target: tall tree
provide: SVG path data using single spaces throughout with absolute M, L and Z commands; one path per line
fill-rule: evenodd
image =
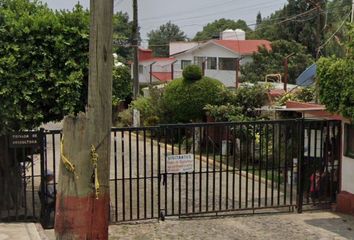
M 262 22 L 262 17 L 260 12 L 259 11 L 256 17 L 256 29 Z
M 15 207 L 14 197 L 22 187 L 18 168 L 11 152 L 7 155 L 6 140 L 5 135 L 13 131 L 33 129 L 46 122 L 61 120 L 65 114 L 74 114 L 83 109 L 86 103 L 88 70 L 88 29 L 89 17 L 88 12 L 78 5 L 71 11 L 52 11 L 38 1 L 20 0 L 0 0 L 0 125 L 0 192 L 8 194 L 0 194 L 0 203 L 5 203 L 9 209 Z M 9 197 L 4 201 L 5 196 Z
M 250 32 L 251 30 L 247 25 L 245 21 L 244 20 L 240 20 L 234 21 L 235 20 L 221 18 L 221 19 L 215 21 L 204 26 L 202 31 L 199 32 L 198 31 L 193 40 L 196 41 L 200 41 L 209 40 L 215 38 L 219 38 L 220 33 L 225 30 L 228 29 L 241 29 L 247 32 Z
M 258 26 L 255 31 L 251 33 L 251 38 L 274 40 L 279 40 L 281 39 L 289 41 L 293 40 L 307 47 L 307 51 L 311 53 L 315 58 L 318 54 L 327 55 L 334 55 L 342 56 L 345 54 L 343 44 L 342 44 L 346 39 L 347 28 L 344 26 L 338 30 L 345 17 L 348 17 L 351 7 L 351 0 L 336 0 L 328 1 L 314 0 L 310 1 L 306 0 L 288 0 L 288 3 L 281 9 L 273 13 L 270 17 L 263 19 L 261 23 L 256 25 Z M 334 32 L 336 37 L 331 38 L 330 42 L 323 47 L 319 53 L 319 48 L 328 39 L 331 37 Z
M 319 97 L 322 104 L 325 104 L 327 109 L 332 112 L 341 114 L 343 116 L 349 119 L 354 120 L 354 71 L 354 40 L 347 40 L 344 45 L 346 46 L 347 53 L 345 57 L 341 58 L 332 57 L 328 58 L 322 58 L 318 61 L 317 82 Z M 354 39 L 354 23 L 347 25 L 349 29 L 348 34 L 349 39 Z
M 169 43 L 173 41 L 185 41 L 187 38 L 185 34 L 178 26 L 174 24 L 169 21 L 165 24 L 160 26 L 158 30 L 153 30 L 148 33 L 148 38 L 149 48 L 153 50 L 154 57 L 155 56 L 164 57 L 169 56 Z
M 284 73 L 283 59 L 290 54 L 295 53 L 289 60 L 289 83 L 294 83 L 296 78 L 314 61 L 312 57 L 306 52 L 306 48 L 300 44 L 293 41 L 289 42 L 284 40 L 272 41 L 272 50 L 269 51 L 261 46 L 258 53 L 254 53 L 253 58 L 253 62 L 243 65 L 241 69 L 242 77 L 242 81 L 249 81 L 251 82 L 264 81 L 266 74 Z
M 129 20 L 129 16 L 127 13 L 119 12 L 118 12 L 114 14 L 113 19 L 113 34 L 114 48 L 114 52 L 118 54 L 118 56 L 119 60 L 126 63 L 128 60 L 132 60 L 132 49 L 130 46 L 132 43 L 132 33 L 131 35 L 133 23 Z

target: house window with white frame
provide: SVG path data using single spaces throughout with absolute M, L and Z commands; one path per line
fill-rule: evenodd
M 345 156 L 352 158 L 354 158 L 354 124 L 345 124 L 345 135 L 344 133 L 345 141 L 345 147 L 344 152 Z
M 190 60 L 181 60 L 181 68 L 182 70 L 186 68 L 188 66 L 192 64 L 192 61 Z
M 199 66 L 202 67 L 203 63 L 203 62 L 205 59 L 205 57 L 195 56 L 194 59 L 194 64 Z
M 236 69 L 236 58 L 219 58 L 219 70 L 224 70 L 235 71 Z
M 218 69 L 217 68 L 217 58 L 215 57 L 208 57 L 207 60 L 207 69 L 214 70 Z

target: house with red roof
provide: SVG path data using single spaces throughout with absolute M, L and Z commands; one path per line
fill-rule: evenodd
M 236 72 L 237 60 L 242 65 L 253 60 L 252 57 L 253 53 L 258 52 L 259 47 L 264 47 L 271 50 L 271 43 L 266 40 L 246 40 L 245 32 L 239 29 L 234 30 L 226 30 L 220 34 L 220 39 L 214 39 L 203 42 L 170 42 L 170 57 L 164 58 L 157 58 L 152 56 L 152 50 L 148 49 L 139 48 L 139 83 L 143 85 L 157 83 L 164 83 L 172 80 L 175 78 L 181 77 L 183 69 L 190 64 L 196 64 L 202 67 L 204 62 L 204 75 L 220 80 L 227 87 L 236 87 Z
M 176 63 L 174 65 L 175 76 L 180 76 L 185 67 L 191 64 L 196 64 L 202 67 L 204 62 L 204 74 L 207 76 L 218 79 L 227 87 L 236 87 L 236 69 L 238 58 L 241 65 L 252 61 L 252 57 L 253 53 L 258 52 L 259 47 L 264 47 L 270 50 L 271 48 L 271 43 L 266 40 L 246 40 L 245 33 L 244 31 L 237 29 L 235 30 L 226 30 L 221 33 L 220 39 L 214 39 L 204 42 L 170 42 L 170 57 L 176 59 Z
M 174 75 L 173 66 L 177 59 L 171 58 L 163 58 L 153 57 L 152 50 L 149 49 L 139 48 L 138 54 L 139 64 L 139 83 L 143 85 L 158 83 L 164 83 L 170 81 L 174 79 Z

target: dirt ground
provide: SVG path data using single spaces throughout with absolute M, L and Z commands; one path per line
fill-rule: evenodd
M 142 239 L 196 239 L 211 240 L 228 239 L 257 240 L 261 239 L 282 240 L 306 240 L 354 239 L 354 217 L 331 212 L 319 211 L 314 211 L 301 214 L 294 213 L 240 216 L 234 217 L 222 217 L 211 219 L 202 218 L 192 219 L 167 220 L 163 222 L 155 222 L 125 225 L 114 225 L 110 226 L 110 235 L 109 239 Z

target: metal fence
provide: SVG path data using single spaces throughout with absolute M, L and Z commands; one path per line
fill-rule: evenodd
M 339 190 L 339 180 L 341 123 L 337 121 L 305 120 L 294 120 L 246 122 L 234 123 L 209 123 L 162 125 L 154 127 L 130 128 L 112 128 L 110 181 L 111 197 L 111 223 L 141 220 L 216 214 L 230 214 L 239 212 L 276 211 L 278 207 L 291 211 L 296 207 L 300 213 L 304 206 L 326 207 L 335 200 L 336 194 Z M 11 153 L 18 164 L 22 188 L 15 198 L 9 194 L 0 204 L 1 210 L 0 221 L 37 221 L 41 219 L 41 207 L 44 200 L 40 198 L 39 192 L 44 191 L 46 187 L 41 183 L 49 171 L 54 175 L 53 187 L 55 192 L 58 178 L 58 170 L 60 158 L 60 145 L 61 131 L 41 131 L 33 133 L 38 134 L 38 143 L 24 147 L 10 147 Z M 189 157 L 187 170 L 179 172 L 171 167 L 171 157 Z

